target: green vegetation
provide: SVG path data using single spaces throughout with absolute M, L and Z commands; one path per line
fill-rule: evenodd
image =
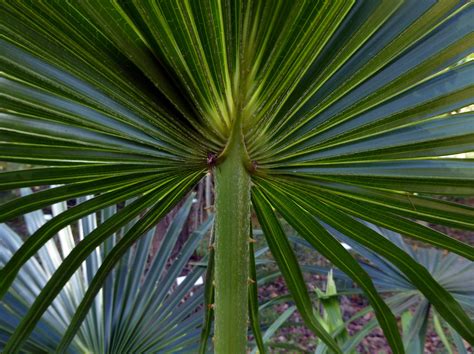
M 136 247 L 128 249 L 113 272 L 99 283 L 100 274 L 107 275 L 102 266 L 132 224 L 127 225 L 93 252 L 81 266 L 54 300 L 21 350 L 29 352 L 65 352 L 79 353 L 134 352 L 159 352 L 196 351 L 199 342 L 202 317 L 202 290 L 194 290 L 193 286 L 206 269 L 199 267 L 190 269 L 184 281 L 177 286 L 176 279 L 183 271 L 199 242 L 212 226 L 212 217 L 191 234 L 188 241 L 182 246 L 177 257 L 172 256 L 179 236 L 188 217 L 194 196 L 189 196 L 164 235 L 160 250 L 150 258 L 156 228 L 150 229 L 137 243 Z M 20 271 L 13 285 L 0 305 L 0 344 L 5 344 L 5 340 L 10 336 L 44 286 L 73 248 L 104 223 L 116 210 L 114 206 L 105 209 L 98 215 L 90 215 L 78 221 L 77 232 L 68 227 L 63 230 L 40 251 L 37 259 L 32 259 Z M 0 265 L 4 265 L 23 243 L 20 236 L 6 225 L 0 223 L 0 233 L 3 248 L 0 254 Z M 40 210 L 25 215 L 25 221 L 30 233 L 34 234 L 47 220 Z M 57 216 L 67 209 L 66 202 L 53 205 L 53 215 Z M 80 305 L 90 307 L 89 311 L 75 310 Z M 31 192 L 24 190 L 22 194 L 31 196 Z M 75 202 L 85 202 L 84 197 Z
M 474 248 L 420 224 L 417 220 L 474 231 L 474 209 L 444 201 L 432 195 L 461 196 L 474 195 L 474 160 L 448 157 L 474 151 L 474 118 L 472 112 L 450 114 L 472 103 L 474 61 L 465 60 L 473 51 L 472 19 L 474 8 L 472 1 L 346 1 L 274 1 L 186 0 L 142 1 L 71 1 L 10 1 L 0 3 L 0 160 L 46 167 L 0 173 L 0 190 L 47 185 L 60 185 L 0 204 L 0 223 L 75 197 L 93 196 L 49 220 L 28 238 L 0 270 L 0 298 L 4 298 L 27 262 L 61 230 L 83 218 L 125 203 L 72 249 L 45 284 L 2 349 L 10 354 L 21 350 L 41 318 L 92 252 L 121 230 L 126 230 L 105 258 L 75 316 L 74 331 L 87 314 L 102 282 L 139 239 L 152 229 L 211 169 L 216 186 L 215 262 L 208 278 L 206 301 L 216 298 L 209 310 L 215 312 L 215 352 L 220 353 L 245 353 L 248 312 L 254 331 L 258 332 L 255 288 L 248 276 L 255 270 L 249 245 L 251 205 L 303 321 L 332 352 L 342 352 L 332 332 L 316 315 L 301 270 L 279 218 L 283 218 L 307 243 L 359 285 L 369 300 L 394 354 L 406 351 L 395 314 L 381 296 L 370 275 L 329 231 L 334 229 L 386 259 L 422 293 L 443 320 L 470 343 L 474 344 L 474 323 L 458 301 L 420 263 L 363 222 L 369 222 L 474 261 Z M 211 316 L 206 316 L 205 329 L 210 327 Z

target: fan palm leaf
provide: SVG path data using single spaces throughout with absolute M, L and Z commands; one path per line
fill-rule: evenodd
M 457 333 L 444 323 L 432 309 L 434 304 L 418 290 L 418 286 L 403 274 L 399 272 L 398 268 L 375 252 L 365 248 L 351 238 L 331 228 L 330 232 L 340 240 L 348 243 L 354 250 L 370 262 L 361 263 L 370 275 L 378 289 L 391 295 L 387 302 L 397 299 L 399 313 L 403 312 L 402 320 L 404 335 L 404 342 L 407 352 L 419 353 L 423 352 L 428 324 L 432 316 L 435 328 L 447 350 L 451 352 L 451 344 L 447 339 L 443 327 L 450 328 L 450 334 L 459 352 L 466 352 L 465 346 Z M 474 303 L 472 299 L 474 284 L 471 280 L 474 264 L 465 259 L 451 253 L 445 254 L 440 250 L 429 248 L 414 248 L 408 245 L 399 234 L 370 224 L 366 224 L 371 230 L 378 233 L 389 240 L 395 247 L 403 250 L 418 263 L 424 266 L 443 287 L 452 294 L 455 299 L 462 305 L 463 309 L 470 318 L 474 318 Z M 376 323 L 372 320 L 364 331 L 365 334 L 372 329 Z
M 453 251 L 473 261 L 473 248 L 415 223 L 416 219 L 473 230 L 474 210 L 427 195 L 473 195 L 473 161 L 445 156 L 474 151 L 474 121 L 472 113 L 450 114 L 472 102 L 474 63 L 464 59 L 472 53 L 474 5 L 469 1 L 247 1 L 116 1 L 64 2 L 13 1 L 0 3 L 0 160 L 34 164 L 42 167 L 0 174 L 1 189 L 54 184 L 64 186 L 0 205 L 0 222 L 69 198 L 94 194 L 94 198 L 55 217 L 29 238 L 0 271 L 0 294 L 4 296 L 23 265 L 62 228 L 88 215 L 131 198 L 138 199 L 117 212 L 74 248 L 45 286 L 6 345 L 5 351 L 17 352 L 61 289 L 94 249 L 125 224 L 141 217 L 104 262 L 109 270 L 141 235 L 146 232 L 211 169 L 216 180 L 215 305 L 215 346 L 217 352 L 244 352 L 247 323 L 248 238 L 251 200 L 298 307 L 308 325 L 336 352 L 336 343 L 312 315 L 302 274 L 275 215 L 280 214 L 311 243 L 361 285 L 377 312 L 377 318 L 394 352 L 404 352 L 395 317 L 375 289 L 370 277 L 321 225 L 316 217 L 343 231 L 377 252 L 389 251 L 351 215 Z M 460 310 L 460 306 L 425 270 L 417 286 L 431 296 L 440 295 L 436 310 L 467 340 L 474 343 L 474 323 Z M 397 266 L 411 276 L 409 256 L 399 252 Z
M 202 311 L 202 288 L 193 289 L 195 282 L 204 273 L 204 268 L 197 267 L 190 271 L 182 283 L 176 286 L 176 279 L 180 275 L 197 246 L 212 224 L 212 217 L 198 228 L 181 248 L 178 257 L 171 256 L 190 211 L 194 196 L 190 195 L 169 227 L 157 252 L 151 257 L 156 231 L 153 227 L 134 247 L 129 248 L 112 273 L 105 269 L 103 260 L 116 250 L 131 225 L 126 225 L 93 252 L 89 256 L 54 300 L 22 348 L 30 352 L 41 352 L 62 351 L 66 348 L 72 353 L 93 352 L 191 351 L 196 348 L 199 340 Z M 110 207 L 97 215 L 90 215 L 82 219 L 74 227 L 64 229 L 39 252 L 39 259 L 31 258 L 22 269 L 0 306 L 0 345 L 4 345 L 38 294 L 78 242 L 89 236 L 91 232 L 113 214 L 115 207 Z M 0 261 L 3 266 L 22 244 L 21 237 L 3 223 L 0 227 L 2 247 Z M 29 234 L 33 234 L 47 219 L 41 210 L 24 215 Z M 52 205 L 53 217 L 67 210 L 66 202 Z M 78 204 L 87 201 L 87 197 L 76 200 Z M 23 189 L 23 194 L 32 195 L 30 191 Z M 80 305 L 91 309 L 87 311 L 81 310 Z M 88 303 L 83 298 L 92 299 Z

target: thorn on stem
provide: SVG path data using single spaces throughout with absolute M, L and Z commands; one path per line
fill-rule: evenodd
M 258 243 L 256 242 L 258 241 L 253 238 L 249 238 L 249 241 L 247 242 L 252 243 Z
M 255 280 L 254 280 L 250 278 L 248 278 L 248 283 L 251 284 L 255 284 Z

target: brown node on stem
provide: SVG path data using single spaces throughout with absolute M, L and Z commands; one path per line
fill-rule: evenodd
M 217 162 L 218 155 L 217 154 L 212 152 L 208 152 L 206 161 L 209 168 L 211 168 L 215 166 Z
M 252 163 L 252 170 L 255 172 L 257 170 L 258 166 L 258 164 L 256 160 L 252 160 L 251 165 Z
M 258 167 L 258 164 L 256 160 L 252 160 L 249 162 L 247 162 L 247 169 L 250 174 L 252 174 L 256 172 Z

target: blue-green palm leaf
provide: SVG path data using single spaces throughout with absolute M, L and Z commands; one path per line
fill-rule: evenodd
M 280 238 L 274 212 L 278 212 L 321 248 L 315 216 L 340 227 L 349 214 L 453 251 L 472 260 L 473 248 L 412 222 L 417 219 L 473 230 L 474 210 L 426 196 L 430 194 L 473 195 L 473 160 L 445 156 L 474 150 L 474 121 L 472 113 L 451 114 L 472 103 L 474 63 L 468 59 L 473 50 L 472 1 L 438 1 L 238 1 L 222 0 L 198 1 L 109 1 L 59 2 L 12 1 L 0 3 L 0 160 L 26 163 L 43 167 L 0 174 L 0 189 L 56 184 L 63 186 L 0 206 L 0 223 L 69 198 L 95 194 L 92 199 L 57 216 L 30 237 L 0 272 L 0 294 L 5 294 L 21 268 L 58 230 L 81 218 L 131 198 L 140 198 L 111 217 L 112 221 L 99 226 L 90 242 L 79 245 L 62 269 L 45 288 L 5 348 L 17 351 L 63 285 L 94 248 L 125 224 L 143 216 L 143 224 L 130 227 L 130 241 L 115 256 L 108 267 L 119 261 L 119 255 L 168 211 L 211 169 L 226 158 L 226 146 L 236 118 L 240 117 L 246 149 L 244 162 L 256 188 L 253 194 L 267 238 Z M 394 318 L 369 284 L 361 284 L 378 309 L 379 320 L 395 353 L 403 350 Z M 457 310 L 445 319 L 469 341 L 474 342 L 472 321 Z M 350 270 L 351 256 L 338 248 L 320 250 Z M 282 260 L 294 259 L 282 240 L 274 249 Z M 306 315 L 309 325 L 334 348 L 334 343 Z M 304 285 L 297 279 L 297 304 L 304 304 Z M 291 271 L 298 272 L 298 263 L 285 266 L 290 281 Z M 367 277 L 363 270 L 353 269 L 359 282 Z M 310 208 L 304 194 L 323 207 Z M 372 243 L 370 235 L 356 234 Z M 331 235 L 323 234 L 330 245 Z
M 134 247 L 129 247 L 111 274 L 105 267 L 129 232 L 131 225 L 126 225 L 93 252 L 70 279 L 45 313 L 22 348 L 32 352 L 63 351 L 66 347 L 70 353 L 88 352 L 187 351 L 195 349 L 199 339 L 202 314 L 202 287 L 194 288 L 195 281 L 204 274 L 204 268 L 197 267 L 189 272 L 181 284 L 176 285 L 176 280 L 186 266 L 189 258 L 212 224 L 212 218 L 195 230 L 176 256 L 171 253 L 177 250 L 176 244 L 190 211 L 194 195 L 190 195 L 180 209 L 164 237 L 157 252 L 151 254 L 156 238 L 156 227 L 147 232 Z M 73 228 L 65 228 L 39 252 L 38 258 L 31 258 L 22 269 L 0 306 L 0 345 L 3 347 L 50 277 L 56 272 L 78 242 L 84 240 L 101 224 L 114 213 L 114 207 L 110 207 L 98 215 L 89 216 L 78 221 Z M 20 236 L 6 225 L 0 225 L 1 249 L 0 262 L 3 266 L 23 243 Z M 39 211 L 24 215 L 28 231 L 32 234 L 47 221 L 44 213 Z M 53 204 L 53 216 L 63 213 L 67 207 L 66 203 Z M 77 199 L 76 203 L 83 203 L 91 197 Z

